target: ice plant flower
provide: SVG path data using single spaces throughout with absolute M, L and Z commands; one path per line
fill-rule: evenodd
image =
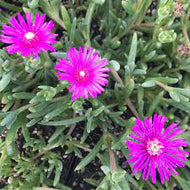
M 28 13 L 25 13 L 26 19 L 27 20 L 24 19 L 20 13 L 18 13 L 17 18 L 17 20 L 15 17 L 11 17 L 10 22 L 9 21 L 10 26 L 3 24 L 2 33 L 4 33 L 0 35 L 0 41 L 1 41 L 7 44 L 12 44 L 4 48 L 9 52 L 7 53 L 12 54 L 16 52 L 21 54 L 23 56 L 30 56 L 31 54 L 36 58 L 38 54 L 42 51 L 46 52 L 47 50 L 54 51 L 56 50 L 53 46 L 49 45 L 57 42 L 55 40 L 56 34 L 50 33 L 51 29 L 55 26 L 54 25 L 51 19 L 49 22 L 44 22 L 46 14 L 40 16 L 38 13 L 35 16 L 34 22 L 32 22 L 32 14 Z
M 105 86 L 108 82 L 109 81 L 105 78 L 109 76 L 106 72 L 108 72 L 109 68 L 104 67 L 108 64 L 108 60 L 104 59 L 93 49 L 86 46 L 84 48 L 80 47 L 78 51 L 75 47 L 71 47 L 70 46 L 69 51 L 66 55 L 68 59 L 62 58 L 64 59 L 59 60 L 59 62 L 55 67 L 56 70 L 58 70 L 57 74 L 59 77 L 58 81 L 59 80 L 66 80 L 71 83 L 71 86 L 69 87 L 69 91 L 73 93 L 72 98 L 73 101 L 78 98 L 82 97 L 88 99 L 90 95 L 92 98 L 96 98 L 98 94 L 100 94 L 104 91 L 103 86 Z
M 184 8 L 182 3 L 178 0 L 175 2 L 174 3 L 174 11 L 173 12 L 176 17 L 181 17 L 184 12 Z
M 134 140 L 125 141 L 127 146 L 130 151 L 129 155 L 132 157 L 126 162 L 132 162 L 133 174 L 137 172 L 140 173 L 142 172 L 142 179 L 148 180 L 150 175 L 152 178 L 152 182 L 156 184 L 156 168 L 160 176 L 161 182 L 163 185 L 165 178 L 168 182 L 172 172 L 177 176 L 178 174 L 175 169 L 178 167 L 184 167 L 185 165 L 186 158 L 188 155 L 188 153 L 182 149 L 182 146 L 187 146 L 187 141 L 183 139 L 178 139 L 176 136 L 184 132 L 178 125 L 177 123 L 173 123 L 165 129 L 164 128 L 165 123 L 167 119 L 166 116 L 163 116 L 155 114 L 154 117 L 149 119 L 145 118 L 143 123 L 139 118 L 136 121 L 135 125 L 131 128 L 134 133 L 129 136 Z

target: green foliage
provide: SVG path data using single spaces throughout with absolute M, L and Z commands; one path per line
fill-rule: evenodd
M 125 164 L 125 160 L 128 159 L 128 151 L 125 142 L 128 138 L 136 117 L 149 117 L 155 112 L 168 116 L 168 125 L 173 122 L 178 122 L 186 132 L 180 138 L 186 138 L 190 144 L 189 122 L 190 116 L 190 48 L 189 31 L 190 1 L 180 0 L 183 8 L 180 16 L 175 14 L 175 0 L 162 0 L 158 1 L 146 0 L 72 0 L 65 1 L 57 0 L 29 0 L 11 1 L 0 0 L 0 6 L 4 10 L 0 12 L 0 27 L 19 12 L 27 11 L 33 13 L 45 13 L 48 19 L 52 19 L 55 24 L 54 32 L 59 34 L 55 47 L 57 52 L 47 53 L 42 53 L 36 60 L 31 57 L 23 58 L 20 54 L 8 55 L 1 42 L 0 59 L 0 95 L 2 108 L 0 114 L 0 128 L 1 134 L 0 145 L 0 184 L 4 190 L 58 190 L 85 189 L 108 190 L 163 189 L 167 190 L 172 189 L 176 186 L 184 190 L 190 189 L 190 181 L 189 159 L 186 167 L 178 170 L 180 176 L 174 176 L 162 186 L 158 179 L 154 186 L 150 181 L 143 181 L 140 174 L 132 175 L 131 165 Z M 69 83 L 65 81 L 58 81 L 54 67 L 57 62 L 56 60 L 64 57 L 70 46 L 79 47 L 85 45 L 92 46 L 105 58 L 109 60 L 110 73 L 109 82 L 104 92 L 96 99 L 72 101 L 68 89 Z M 187 47 L 187 52 L 183 52 L 180 47 Z

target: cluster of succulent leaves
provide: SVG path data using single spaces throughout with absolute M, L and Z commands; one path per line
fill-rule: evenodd
M 4 44 L 1 44 L 0 57 L 0 96 L 1 100 L 0 125 L 1 134 L 0 143 L 0 183 L 3 189 L 12 190 L 57 190 L 86 189 L 109 190 L 160 189 L 158 190 L 171 189 L 177 186 L 185 190 L 190 190 L 190 163 L 187 159 L 187 167 L 178 170 L 180 175 L 171 177 L 169 182 L 162 186 L 158 179 L 155 185 L 148 181 L 143 181 L 140 174 L 132 175 L 131 166 L 124 161 L 128 158 L 128 151 L 125 142 L 129 137 L 130 128 L 134 123 L 136 117 L 150 117 L 154 112 L 168 116 L 167 126 L 173 122 L 178 122 L 186 132 L 180 136 L 187 139 L 190 144 L 190 128 L 188 127 L 190 114 L 190 51 L 186 55 L 176 50 L 181 45 L 187 46 L 190 50 L 188 34 L 190 27 L 190 2 L 185 0 L 177 1 L 183 5 L 183 13 L 178 17 L 174 14 L 175 8 L 175 1 L 171 0 L 86 0 L 69 0 L 65 1 L 55 0 L 0 0 L 1 9 L 0 16 L 1 23 L 8 23 L 11 16 L 15 15 L 19 12 L 45 13 L 56 24 L 53 32 L 58 33 L 56 48 L 56 52 L 50 53 L 42 53 L 36 60 L 31 57 L 24 58 L 19 55 L 8 55 L 4 48 Z M 68 88 L 69 84 L 66 80 L 58 82 L 54 68 L 58 58 L 62 58 L 71 46 L 83 46 L 87 44 L 97 49 L 101 55 L 109 60 L 109 65 L 112 69 L 106 89 L 97 99 L 81 100 L 72 101 Z M 76 185 L 75 179 L 69 181 L 76 173 L 82 176 L 82 182 Z M 71 157 L 77 158 L 75 164 L 71 168 L 72 163 Z M 90 171 L 90 167 L 96 168 Z

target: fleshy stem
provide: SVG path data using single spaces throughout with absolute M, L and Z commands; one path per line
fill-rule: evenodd
M 87 147 L 84 146 L 84 145 L 77 142 L 71 141 L 67 141 L 68 144 L 72 144 L 77 147 L 81 149 L 82 149 L 87 152 L 91 152 L 92 150 Z
M 38 190 L 58 190 L 60 189 L 50 188 L 45 186 L 43 187 L 39 187 Z
M 174 179 L 171 185 L 171 189 L 169 190 L 174 190 L 175 182 L 175 181 Z
M 114 153 L 112 149 L 111 148 L 111 139 L 109 135 L 108 134 L 106 139 L 107 139 L 108 148 L 109 152 L 110 164 L 110 168 L 111 172 L 114 172 L 116 169 L 116 165 Z
M 190 48 L 190 41 L 187 30 L 187 25 L 190 15 L 190 4 L 188 7 L 188 11 L 186 15 L 184 23 L 182 24 L 182 28 L 183 34 L 187 41 L 188 48 Z
M 147 184 L 151 189 L 152 190 L 156 190 L 158 189 L 153 186 L 155 185 L 152 185 L 149 181 L 145 181 Z
M 34 160 L 36 160 L 42 156 L 47 152 L 55 148 L 60 146 L 60 144 L 54 144 L 54 145 L 44 148 L 43 150 L 34 156 Z M 72 141 L 67 141 L 66 143 L 72 144 L 78 147 L 79 148 L 80 148 L 88 152 L 89 152 L 91 151 L 92 150 L 88 148 L 83 145 L 81 145 L 78 143 L 76 143 Z
M 125 103 L 129 108 L 133 114 L 137 117 L 141 117 L 140 116 L 133 104 L 129 98 L 128 97 L 125 101 Z M 111 73 L 116 81 L 117 82 L 121 85 L 124 86 L 123 82 L 119 75 L 118 74 L 115 70 L 111 69 Z
M 170 89 L 172 88 L 166 85 L 161 82 L 157 81 L 155 81 L 155 83 L 166 91 L 172 90 Z
M 76 124 L 73 124 L 70 128 L 67 134 L 67 135 L 71 135 L 76 126 Z M 75 118 L 76 117 L 76 113 L 74 112 L 73 114 L 73 118 Z
M 34 160 L 36 160 L 47 152 L 59 146 L 59 144 L 54 144 L 54 145 L 43 149 L 43 150 L 34 156 Z

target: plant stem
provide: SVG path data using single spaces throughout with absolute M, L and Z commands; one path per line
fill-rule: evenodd
M 121 85 L 124 86 L 122 79 L 120 77 L 116 71 L 111 68 L 111 70 L 110 71 L 116 81 L 117 82 Z
M 59 144 L 54 144 L 54 145 L 44 148 L 43 150 L 34 156 L 34 160 L 36 160 L 42 156 L 47 152 L 61 145 Z M 92 150 L 86 147 L 83 146 L 85 145 L 81 145 L 78 143 L 76 143 L 72 141 L 66 141 L 66 145 L 68 142 L 68 144 L 72 144 L 77 147 L 82 149 L 88 152 L 92 152 L 90 151 Z
M 190 4 L 188 7 L 188 11 L 186 15 L 184 23 L 182 23 L 182 28 L 183 34 L 187 41 L 188 48 L 190 48 L 190 41 L 187 30 L 187 25 L 190 15 Z
M 151 189 L 152 190 L 156 190 L 158 189 L 153 186 L 155 185 L 152 185 L 149 181 L 145 181 L 147 184 Z
M 20 113 L 30 108 L 31 107 L 35 106 L 36 105 L 40 103 L 38 102 L 34 102 L 36 103 L 28 104 L 19 108 L 18 111 Z
M 59 144 L 55 144 L 51 146 L 43 149 L 43 150 L 34 156 L 34 160 L 36 160 L 47 152 L 59 146 Z
M 126 99 L 125 103 L 129 108 L 133 114 L 134 115 L 138 118 L 140 117 L 140 116 L 133 104 L 129 98 L 127 99 Z
M 137 117 L 141 117 L 140 116 L 133 104 L 129 98 L 128 97 L 125 101 L 125 103 L 129 108 L 133 114 L 134 115 Z M 117 82 L 122 86 L 124 86 L 123 82 L 119 75 L 118 74 L 115 70 L 111 69 L 111 73 L 116 81 Z
M 157 81 L 155 81 L 155 83 L 166 91 L 169 91 L 171 87 L 170 87 L 166 85 L 161 82 Z
M 174 190 L 175 181 L 174 179 L 171 185 L 171 189 L 169 190 Z
M 60 189 L 51 188 L 44 186 L 45 187 L 40 187 L 36 189 L 38 190 L 58 190 Z
M 71 135 L 76 126 L 76 124 L 75 124 L 71 126 L 67 134 L 67 135 Z M 73 118 L 75 118 L 76 117 L 76 113 L 74 112 L 73 114 Z
M 153 23 L 141 23 L 141 24 L 137 26 L 138 28 L 138 26 L 141 27 L 146 27 L 151 28 L 155 26 L 155 24 Z
M 14 110 L 18 108 L 21 102 L 21 100 L 16 100 L 15 104 L 14 105 L 11 110 Z
M 90 151 L 92 150 L 86 147 L 83 146 L 85 145 L 81 145 L 78 143 L 73 142 L 75 141 L 67 141 L 67 143 L 73 144 L 75 146 L 84 150 L 88 152 L 92 152 Z
M 109 135 L 107 137 L 107 141 L 109 152 L 110 164 L 110 168 L 111 172 L 114 172 L 116 170 L 116 166 L 115 157 L 113 150 L 111 148 L 111 139 Z

